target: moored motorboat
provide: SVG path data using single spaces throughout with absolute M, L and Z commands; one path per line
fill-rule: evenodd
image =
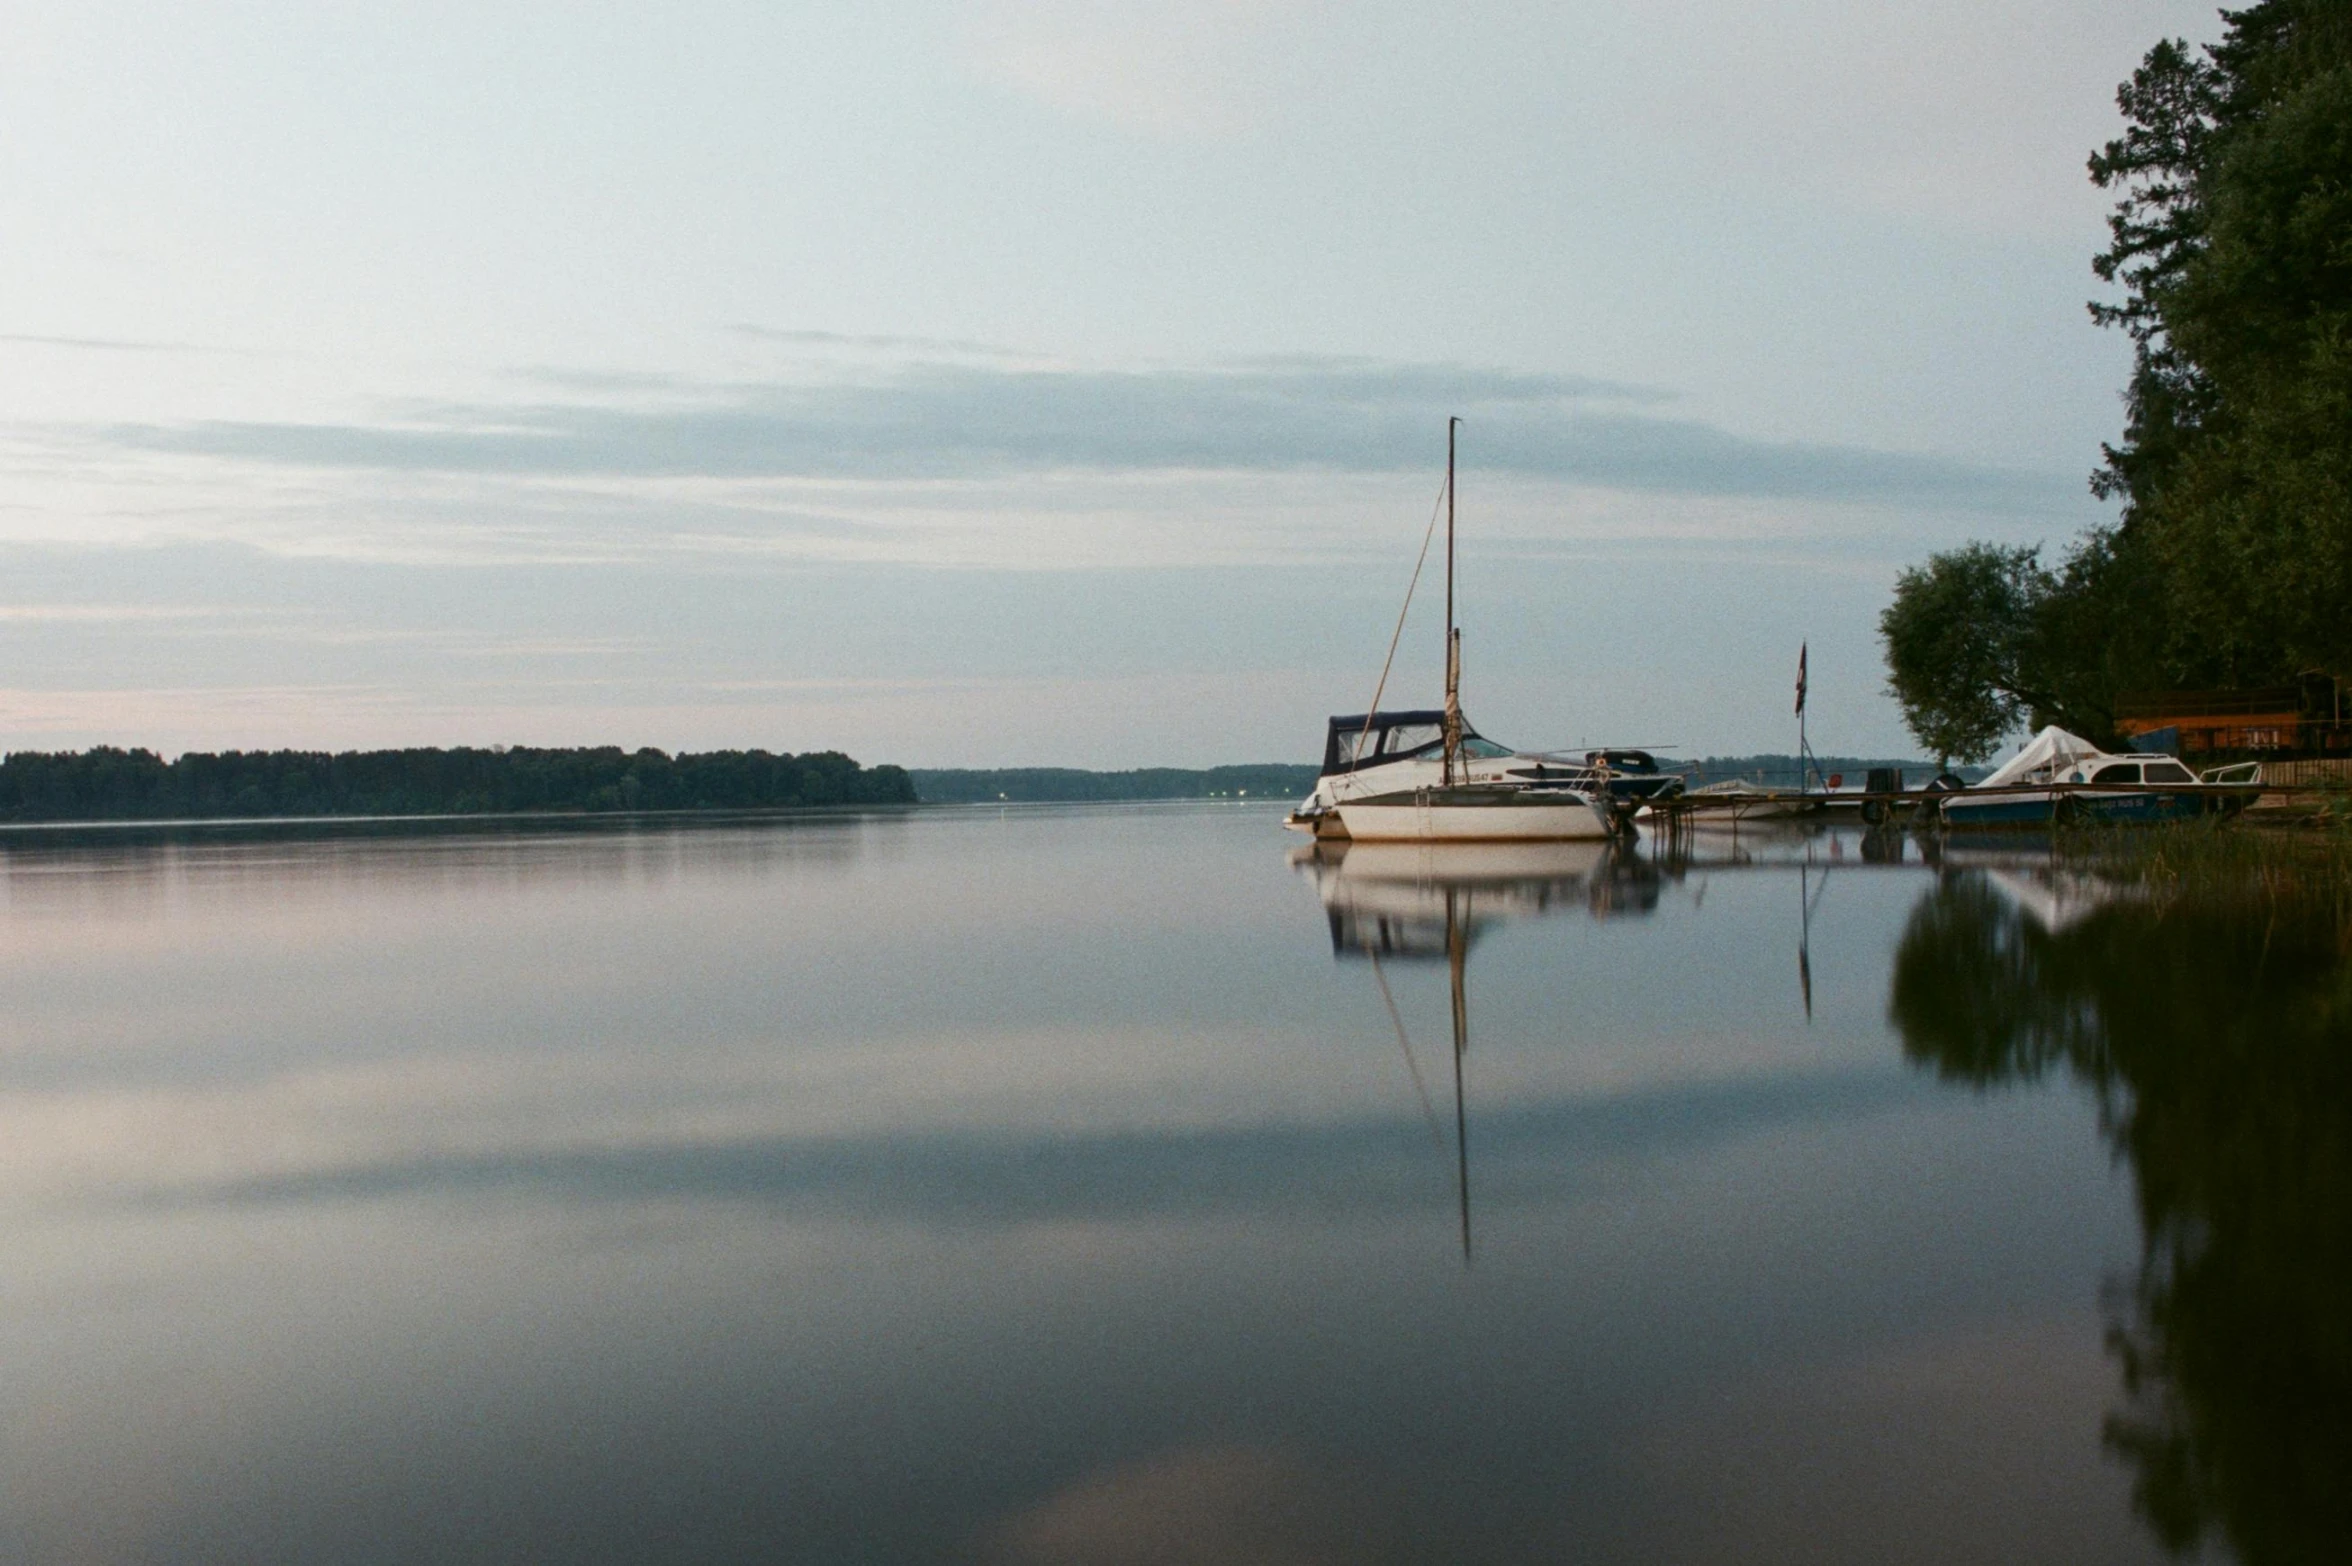
M 2083 738 L 2051 725 L 2038 732 L 2011 760 L 1975 785 L 1945 795 L 1936 805 L 1943 824 L 1959 827 L 2040 827 L 2073 822 L 2122 824 L 2172 821 L 2241 808 L 2248 798 L 2246 792 L 2202 781 L 2177 759 L 2159 754 L 2118 754 L 2105 752 Z
M 1817 797 L 1798 790 L 1772 787 L 1738 778 L 1727 779 L 1692 790 L 1684 797 L 1704 809 L 1694 814 L 1694 819 L 1704 819 L 1708 816 L 1725 817 L 1737 821 L 1791 817 L 1809 813 Z
M 1535 757 L 1532 767 L 1524 764 L 1529 758 L 1514 758 L 1515 764 L 1504 769 L 1504 778 L 1540 786 L 1568 786 L 1635 807 L 1680 797 L 1688 782 L 1683 774 L 1667 772 L 1650 752 L 1631 749 L 1598 749 L 1586 751 L 1580 764 L 1550 753 Z

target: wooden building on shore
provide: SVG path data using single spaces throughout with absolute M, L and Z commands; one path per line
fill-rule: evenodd
M 2347 709 L 2346 681 L 2312 672 L 2293 685 L 2228 690 L 2127 692 L 2116 699 L 2115 728 L 2137 749 L 2162 752 L 2199 761 L 2237 759 L 2352 759 L 2352 710 Z

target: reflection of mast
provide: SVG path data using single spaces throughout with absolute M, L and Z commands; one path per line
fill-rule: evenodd
M 1450 973 L 1457 1144 L 1457 1175 L 1463 1256 L 1466 1267 L 1471 1257 L 1470 1201 L 1467 1170 L 1466 1119 L 1463 1085 L 1463 1065 L 1467 1042 L 1467 1011 L 1465 973 L 1467 933 L 1457 916 L 1455 892 L 1449 888 L 1446 894 L 1446 941 Z
M 1798 956 L 1800 984 L 1806 1018 L 1809 1024 L 1812 1019 L 1812 985 L 1809 956 L 1809 928 L 1811 910 L 1825 892 L 1829 870 L 1825 867 L 1822 887 L 1815 891 L 1808 886 L 1812 848 L 1808 841 L 1805 859 L 1800 862 L 1800 896 L 1801 918 L 1800 948 Z
M 1798 955 L 1800 984 L 1806 1019 L 1810 1025 L 1812 1018 L 1812 990 L 1809 959 L 1809 924 L 1810 902 L 1809 873 L 1810 845 L 1808 845 L 1808 859 L 1800 868 L 1800 896 L 1801 918 L 1800 950 Z
M 1363 948 L 1370 959 L 1375 979 L 1393 1027 L 1434 1144 L 1442 1150 L 1442 1141 L 1436 1116 L 1414 1057 L 1404 1025 L 1383 972 L 1379 948 L 1368 943 Z

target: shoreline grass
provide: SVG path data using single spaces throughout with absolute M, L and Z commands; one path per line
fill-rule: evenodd
M 2152 827 L 2087 827 L 2059 834 L 2058 855 L 2084 869 L 2142 887 L 2168 903 L 2184 899 L 2209 906 L 2236 906 L 2272 917 L 2284 915 L 2323 919 L 2352 939 L 2352 818 L 2337 808 L 2325 816 L 2275 824 L 2202 820 Z

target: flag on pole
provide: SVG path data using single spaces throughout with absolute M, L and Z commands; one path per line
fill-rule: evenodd
M 1795 688 L 1795 713 L 1800 716 L 1804 713 L 1807 693 L 1807 644 L 1801 643 L 1799 665 Z

